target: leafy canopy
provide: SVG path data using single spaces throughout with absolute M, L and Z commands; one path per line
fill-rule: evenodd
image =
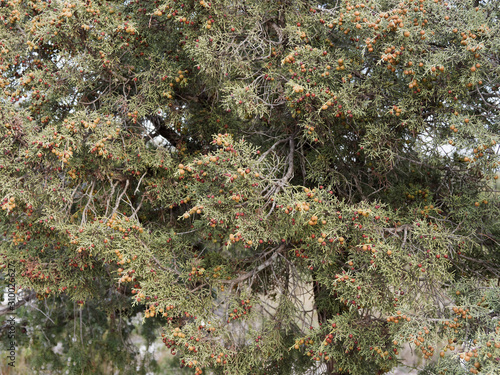
M 500 276 L 498 175 L 500 79 L 498 1 L 387 0 L 369 1 L 204 1 L 79 1 L 1 0 L 0 5 L 1 78 L 0 141 L 1 256 L 4 267 L 15 266 L 17 286 L 37 293 L 40 299 L 69 298 L 83 309 L 87 300 L 109 314 L 123 309 L 123 300 L 163 326 L 162 340 L 194 373 L 255 374 L 329 373 L 346 374 L 384 373 L 398 365 L 399 350 L 408 342 L 427 359 L 440 352 L 440 359 L 424 370 L 430 373 L 494 373 L 500 357 L 499 292 L 495 279 Z M 94 372 L 92 361 L 83 362 L 77 373 Z M 66 365 L 52 365 L 55 372 Z

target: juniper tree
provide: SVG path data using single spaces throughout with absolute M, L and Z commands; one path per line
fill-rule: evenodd
M 175 1 L 1 1 L 1 141 L 2 262 L 16 267 L 18 285 L 47 299 L 62 295 L 84 305 L 88 299 L 105 301 L 103 294 L 119 292 L 144 312 L 145 319 L 159 320 L 164 327 L 161 339 L 193 373 L 250 374 L 288 374 L 305 373 L 352 374 L 383 373 L 399 365 L 399 349 L 408 342 L 425 358 L 439 358 L 425 370 L 434 373 L 494 373 L 499 365 L 500 349 L 499 246 L 498 155 L 500 86 L 498 1 L 387 0 L 369 1 Z M 466 348 L 460 355 L 468 370 L 463 370 L 456 350 Z

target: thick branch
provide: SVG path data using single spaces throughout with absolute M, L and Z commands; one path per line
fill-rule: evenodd
M 281 244 L 276 250 L 271 257 L 264 262 L 260 264 L 257 268 L 242 275 L 241 275 L 235 279 L 229 280 L 222 280 L 221 283 L 228 284 L 232 284 L 232 285 L 240 283 L 246 280 L 255 275 L 264 269 L 273 264 L 277 257 L 279 253 L 283 251 L 284 250 L 286 245 L 285 244 Z
M 36 293 L 32 291 L 28 292 L 30 293 L 26 293 L 25 297 L 17 301 L 14 305 L 10 305 L 4 306 L 0 308 L 0 316 L 6 315 L 13 312 L 14 311 L 20 307 L 24 305 L 36 296 Z

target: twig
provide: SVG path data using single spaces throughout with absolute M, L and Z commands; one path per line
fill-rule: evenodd
M 283 139 L 279 140 L 272 145 L 266 152 L 264 152 L 258 160 L 257 162 L 258 164 L 272 151 L 280 144 L 281 144 L 287 141 L 289 139 L 287 138 L 288 139 Z
M 91 194 L 85 194 L 89 196 L 89 199 L 82 213 L 81 227 L 86 221 L 86 213 L 88 209 L 90 204 L 93 200 L 92 199 L 92 194 L 94 189 L 95 183 L 94 179 L 91 184 L 90 193 Z
M 123 192 L 120 195 L 117 199 L 115 206 L 111 214 L 113 215 L 118 209 L 120 203 L 123 197 L 123 196 L 128 188 L 129 182 L 129 181 L 127 178 Z
M 134 192 L 134 195 L 138 192 L 140 185 L 142 181 L 142 180 L 147 173 L 147 170 L 141 177 L 136 188 Z

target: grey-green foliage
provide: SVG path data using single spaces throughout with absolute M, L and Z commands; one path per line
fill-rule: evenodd
M 426 358 L 446 349 L 436 368 L 441 371 L 450 363 L 457 365 L 458 342 L 476 341 L 479 368 L 486 373 L 498 366 L 498 310 L 499 242 L 498 161 L 499 46 L 498 1 L 325 1 L 215 1 L 47 2 L 12 0 L 0 6 L 1 77 L 0 144 L 1 253 L 4 265 L 15 265 L 19 284 L 49 301 L 56 295 L 75 301 L 96 301 L 96 314 L 107 307 L 106 295 L 122 294 L 131 310 L 144 312 L 145 321 L 161 322 L 164 345 L 179 356 L 179 366 L 199 372 L 232 374 L 321 372 L 343 374 L 383 373 L 397 366 L 399 349 L 408 341 Z M 77 350 L 84 364 L 101 355 L 112 360 L 115 344 L 98 352 Z M 145 324 L 148 342 L 154 329 Z

